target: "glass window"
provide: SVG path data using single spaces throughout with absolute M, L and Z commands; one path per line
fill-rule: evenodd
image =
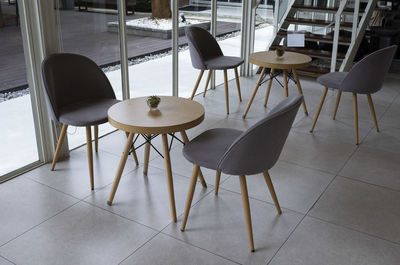
M 98 64 L 106 74 L 111 84 L 118 99 L 122 99 L 122 91 L 120 61 L 120 51 L 118 15 L 117 1 L 98 0 L 94 1 L 85 1 L 64 0 L 56 2 L 58 21 L 58 32 L 60 47 L 60 51 L 79 54 L 86 56 Z M 68 141 L 70 150 L 86 143 L 86 132 L 84 127 L 75 127 L 69 126 L 68 131 Z M 99 126 L 99 136 L 103 135 L 116 129 L 107 123 Z M 133 7 L 131 1 L 127 0 L 128 14 L 132 14 Z
M 187 40 L 182 29 L 179 40 L 180 47 L 179 52 L 179 96 L 189 98 L 191 95 L 197 79 L 200 73 L 200 70 L 193 68 L 187 44 Z M 211 3 L 206 4 L 187 0 L 189 1 L 179 1 L 179 20 L 181 26 L 198 25 L 210 31 L 211 27 Z M 209 71 L 204 71 L 201 81 L 197 89 L 196 94 L 203 92 Z
M 129 79 L 130 97 L 136 97 L 154 95 L 172 95 L 172 39 L 172 22 L 171 17 L 172 13 L 169 1 L 154 1 L 155 4 L 160 4 L 159 8 L 152 9 L 152 1 L 137 1 L 134 14 L 128 15 L 126 20 L 127 32 L 127 40 L 129 64 Z
M 0 178 L 6 174 L 39 160 L 38 151 L 29 86 L 28 87 L 26 67 L 23 46 L 23 41 L 19 24 L 18 7 L 16 1 L 0 1 L 0 102 L 0 113 L 2 128 L 0 131 Z

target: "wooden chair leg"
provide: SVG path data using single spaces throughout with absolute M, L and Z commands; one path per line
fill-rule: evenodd
M 201 70 L 200 72 L 194 88 L 190 99 L 192 100 L 194 97 L 200 82 L 204 72 L 204 70 Z
M 213 70 L 211 69 L 210 69 L 208 74 L 204 90 L 203 95 L 203 97 L 205 97 L 207 89 L 208 89 L 208 85 L 212 75 Z
M 274 187 L 269 174 L 268 171 L 264 171 L 263 173 L 265 181 L 268 187 L 270 193 L 275 205 L 278 212 L 280 215 L 282 212 L 277 198 Z
M 86 126 L 86 134 L 87 146 L 88 164 L 89 168 L 90 182 L 91 190 L 94 190 L 94 180 L 93 163 L 92 144 L 91 128 L 90 126 Z
M 275 71 L 276 70 L 271 68 L 270 73 L 270 80 L 269 78 L 267 89 L 264 103 L 264 107 L 266 107 L 268 102 L 271 88 L 272 84 L 272 78 L 274 74 Z
M 336 116 L 337 112 L 341 97 L 342 93 L 342 91 L 338 90 L 338 92 L 336 102 L 333 116 L 333 120 L 337 119 L 336 118 Z
M 311 128 L 310 131 L 312 133 L 316 124 L 317 121 L 323 105 L 325 99 L 328 91 L 328 87 L 325 87 L 324 90 L 323 94 L 320 101 L 318 109 L 315 115 L 313 123 Z
M 136 165 L 138 166 L 139 164 L 138 158 L 135 150 L 134 146 L 132 146 L 131 151 L 133 157 Z M 127 132 L 125 132 L 127 138 L 129 137 L 129 133 Z
M 198 176 L 203 187 L 206 188 L 207 188 L 207 185 L 201 170 L 200 167 L 199 168 L 198 172 L 199 172 Z M 181 136 L 185 144 L 189 142 L 189 139 L 185 131 L 181 131 Z
M 130 148 L 131 148 L 134 136 L 134 133 L 129 133 L 127 139 L 122 156 L 121 157 L 118 167 L 117 172 L 114 179 L 110 194 L 107 203 L 110 207 L 111 206 L 117 189 L 126 163 L 127 157 L 128 157 Z
M 98 150 L 98 125 L 94 125 L 94 130 L 95 146 L 95 151 L 97 154 Z
M 218 195 L 220 180 L 221 175 L 221 171 L 216 171 L 216 175 L 215 188 L 215 195 Z
M 193 197 L 196 185 L 198 175 L 199 167 L 198 165 L 194 164 L 193 168 L 192 175 L 189 187 L 184 214 L 184 215 L 181 227 L 181 231 L 184 231 L 186 226 L 187 220 L 189 213 Z
M 236 83 L 238 91 L 238 94 L 240 102 L 242 102 L 241 91 L 240 86 L 240 82 L 237 68 L 238 67 L 234 68 Z
M 251 218 L 250 207 L 247 188 L 246 179 L 244 175 L 239 176 L 241 188 L 242 200 L 243 206 L 247 229 L 249 242 L 250 248 L 251 251 L 254 252 L 254 244 L 252 228 L 252 223 Z
M 227 71 L 225 68 L 224 73 L 224 78 L 225 90 L 225 94 L 226 106 L 227 114 L 229 114 L 229 101 L 228 82 L 227 75 Z
M 64 140 L 65 138 L 68 126 L 67 124 L 63 124 L 59 138 L 57 144 L 55 152 L 52 163 L 51 167 L 51 171 L 55 171 L 54 170 L 58 157 L 60 151 Z
M 356 145 L 360 144 L 359 143 L 359 139 L 358 126 L 358 109 L 357 98 L 357 94 L 355 93 L 353 93 L 353 101 L 354 119 L 354 125 L 355 129 Z
M 163 147 L 164 155 L 164 161 L 166 177 L 168 189 L 170 205 L 171 218 L 173 222 L 177 222 L 176 211 L 175 201 L 174 190 L 173 179 L 171 166 L 171 162 L 168 144 L 168 141 L 167 134 L 162 134 Z
M 149 158 L 150 152 L 150 146 L 151 148 L 150 142 L 146 142 L 145 146 L 144 159 L 143 174 L 146 175 L 147 175 L 148 171 Z M 149 133 L 147 136 L 149 140 L 151 136 L 151 135 Z
M 377 122 L 375 110 L 371 95 L 372 94 L 367 94 L 367 96 L 371 112 L 375 125 L 377 133 L 378 132 L 379 132 L 378 122 Z

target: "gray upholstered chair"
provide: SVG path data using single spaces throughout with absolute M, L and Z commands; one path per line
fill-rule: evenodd
M 324 91 L 310 131 L 313 132 L 327 93 L 328 88 L 338 89 L 338 92 L 333 117 L 335 120 L 342 92 L 351 92 L 353 96 L 354 114 L 354 120 L 356 144 L 359 145 L 358 124 L 358 117 L 357 94 L 366 94 L 377 132 L 379 132 L 379 130 L 374 107 L 371 95 L 381 89 L 385 76 L 389 69 L 397 48 L 397 46 L 393 45 L 379 50 L 370 54 L 355 64 L 349 72 L 333 72 L 320 76 L 317 80 L 320 84 L 324 86 Z
M 235 129 L 221 128 L 208 130 L 198 136 L 188 143 L 183 149 L 183 154 L 187 160 L 194 164 L 181 230 L 184 231 L 188 216 L 197 180 L 199 167 L 204 167 L 218 171 L 216 176 L 215 195 L 218 191 L 221 172 L 232 175 L 239 175 L 244 210 L 251 252 L 254 251 L 254 247 L 251 218 L 249 204 L 246 180 L 245 175 L 250 175 L 257 174 L 262 172 L 276 207 L 280 215 L 281 211 L 268 170 L 273 167 L 278 159 L 303 98 L 300 94 L 286 99 L 281 102 L 264 118 L 244 132 Z
M 188 40 L 190 54 L 193 67 L 200 70 L 200 72 L 191 96 L 191 100 L 194 97 L 202 77 L 205 70 L 209 70 L 203 95 L 205 97 L 208 86 L 213 70 L 223 70 L 224 72 L 225 93 L 227 114 L 229 114 L 228 84 L 227 75 L 227 69 L 234 69 L 239 98 L 240 101 L 242 101 L 237 67 L 243 63 L 243 59 L 239 57 L 224 56 L 222 51 L 216 40 L 214 38 L 207 30 L 193 26 L 189 26 L 185 28 L 185 33 Z
M 62 123 L 62 128 L 52 163 L 51 170 L 54 170 L 60 150 L 66 134 L 68 125 L 86 127 L 86 134 L 88 158 L 91 190 L 94 190 L 93 166 L 91 126 L 94 126 L 95 146 L 95 151 L 98 152 L 98 125 L 108 121 L 107 111 L 109 107 L 118 102 L 111 85 L 108 79 L 100 68 L 90 59 L 81 55 L 65 53 L 56 53 L 45 58 L 42 64 L 42 73 L 45 86 L 45 91 L 48 110 L 53 121 Z M 133 150 L 134 157 L 136 155 Z

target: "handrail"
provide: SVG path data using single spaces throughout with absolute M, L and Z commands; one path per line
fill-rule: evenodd
M 351 43 L 353 44 L 355 41 L 356 37 L 358 33 L 358 24 L 359 14 L 360 0 L 355 0 L 354 6 L 354 10 L 353 21 L 352 30 Z
M 340 71 L 348 71 L 351 69 L 352 63 L 356 54 L 363 37 L 366 29 L 369 24 L 370 19 L 374 11 L 374 9 L 377 3 L 377 0 L 369 0 L 362 17 L 361 18 L 357 28 L 356 36 L 353 43 L 353 39 L 349 47 L 344 60 L 340 68 Z
M 349 0 L 342 0 L 338 9 L 335 16 L 335 21 L 334 34 L 332 51 L 331 60 L 331 72 L 335 72 L 336 68 L 336 64 L 337 54 L 339 39 L 340 28 L 341 16 L 348 1 Z

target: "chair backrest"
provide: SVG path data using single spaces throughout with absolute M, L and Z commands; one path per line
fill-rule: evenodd
M 47 106 L 53 120 L 58 121 L 59 114 L 59 110 L 65 106 L 90 99 L 103 98 L 111 98 L 115 99 L 115 95 L 111 85 L 108 79 L 102 70 L 90 59 L 82 55 L 66 53 L 55 53 L 46 57 L 42 63 L 42 73 L 45 86 L 45 92 L 47 96 Z
M 260 173 L 269 169 L 275 164 L 279 157 L 288 135 L 302 100 L 304 96 L 298 95 L 284 100 L 280 103 L 264 118 L 244 132 L 236 139 L 225 153 L 219 162 L 217 169 L 225 173 L 235 175 L 248 175 Z
M 356 93 L 363 94 L 371 94 L 376 92 L 381 89 L 383 84 L 384 78 L 387 73 L 389 69 L 397 48 L 398 46 L 394 45 L 379 50 L 372 53 L 368 55 L 357 63 L 356 63 L 342 82 L 341 86 L 340 86 L 343 91 Z
M 191 59 L 193 67 L 197 69 L 204 70 L 206 69 L 205 62 L 206 60 L 220 56 L 223 56 L 223 53 L 214 37 L 206 30 L 199 27 L 193 26 L 185 26 L 185 32 L 188 42 Z

